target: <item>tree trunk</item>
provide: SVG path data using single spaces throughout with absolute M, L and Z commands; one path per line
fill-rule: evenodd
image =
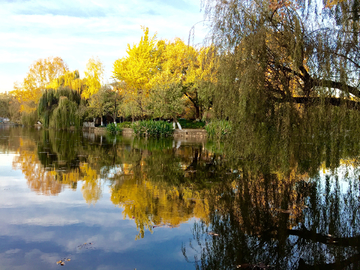
M 198 95 L 196 91 L 195 94 L 195 98 L 193 98 L 188 94 L 185 91 L 185 97 L 186 95 L 193 104 L 195 108 L 195 111 L 196 119 L 200 119 L 200 108 L 199 104 Z
M 179 129 L 182 130 L 182 128 L 179 122 L 177 120 L 176 123 Z
M 198 119 L 199 121 L 200 117 L 200 107 L 199 106 L 194 104 L 195 109 L 195 113 L 196 119 Z
M 181 131 L 182 129 L 182 128 L 180 124 L 177 120 L 176 117 L 173 117 L 173 129 L 176 129 L 176 125 L 175 127 L 176 124 Z

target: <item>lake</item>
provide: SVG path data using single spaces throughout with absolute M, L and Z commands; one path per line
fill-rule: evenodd
M 99 269 L 323 269 L 360 269 L 359 183 L 360 171 L 359 149 L 342 138 L 333 138 L 327 134 L 301 136 L 286 144 L 277 145 L 277 140 L 264 136 L 239 142 L 230 148 L 218 143 L 202 141 L 176 141 L 172 139 L 154 139 L 99 136 L 89 133 L 47 131 L 12 127 L 0 127 L 0 269 Z

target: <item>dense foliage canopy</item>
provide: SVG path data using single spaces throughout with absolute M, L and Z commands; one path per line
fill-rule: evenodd
M 327 103 L 334 105 L 344 104 L 348 107 L 358 107 L 357 101 L 360 96 L 359 85 L 360 66 L 359 57 L 360 49 L 358 45 L 358 18 L 359 8 L 356 1 L 342 1 L 336 4 L 332 2 L 333 9 L 321 10 L 317 3 L 301 1 L 271 1 L 267 0 L 243 1 L 232 0 L 226 1 L 210 0 L 204 2 L 206 15 L 211 22 L 212 41 L 219 49 L 221 62 L 219 66 L 219 82 L 214 93 L 218 102 L 215 106 L 220 117 L 228 117 L 234 120 L 243 117 L 266 117 L 278 104 L 285 103 L 297 104 L 304 103 L 310 104 Z

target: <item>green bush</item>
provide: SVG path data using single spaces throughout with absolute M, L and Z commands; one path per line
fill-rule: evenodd
M 117 124 L 119 128 L 131 128 L 132 122 L 128 121 L 124 121 L 126 122 L 119 123 Z
M 218 141 L 222 139 L 228 134 L 231 132 L 231 125 L 229 121 L 223 120 L 214 120 L 205 126 L 208 136 L 209 139 L 214 140 L 218 140 Z
M 135 134 L 140 136 L 155 137 L 165 137 L 170 136 L 172 135 L 174 131 L 172 125 L 172 123 L 170 123 L 163 121 L 159 121 L 145 120 L 143 121 L 139 121 L 132 124 L 131 127 L 134 131 Z
M 107 125 L 106 128 L 107 132 L 114 135 L 122 131 L 122 130 L 118 125 L 114 123 L 111 123 Z
M 187 129 L 200 129 L 204 128 L 204 127 L 206 123 L 203 121 L 191 121 L 184 119 L 179 119 L 179 122 L 182 128 Z

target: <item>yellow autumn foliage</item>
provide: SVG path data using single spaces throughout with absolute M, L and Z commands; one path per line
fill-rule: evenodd
M 166 91 L 172 91 L 180 87 L 186 97 L 188 97 L 195 106 L 199 107 L 199 101 L 198 92 L 202 85 L 207 82 L 212 83 L 216 81 L 216 74 L 217 64 L 215 51 L 215 47 L 202 47 L 198 49 L 192 46 L 185 44 L 179 37 L 171 41 L 163 40 L 157 40 L 156 35 L 149 37 L 149 29 L 143 27 L 144 34 L 141 38 L 139 44 L 128 45 L 127 56 L 115 61 L 113 71 L 114 78 L 115 78 L 124 85 L 122 94 L 124 104 L 131 104 L 131 110 L 138 107 L 137 115 L 146 113 L 146 107 L 152 102 L 156 102 L 151 93 L 159 89 L 169 89 Z M 185 99 L 180 98 L 178 102 L 185 103 Z M 130 111 L 129 107 L 126 111 Z M 130 114 L 135 114 L 135 111 Z
M 87 86 L 82 93 L 82 97 L 86 99 L 87 99 L 92 95 L 98 92 L 101 87 L 103 78 L 104 68 L 102 63 L 99 58 L 90 58 L 86 66 L 85 75 L 86 84 Z
M 325 7 L 327 8 L 331 8 L 342 2 L 347 1 L 345 0 L 327 0 L 326 3 Z
M 194 191 L 191 189 L 165 185 L 160 183 L 155 183 L 146 180 L 140 181 L 133 178 L 129 178 L 120 185 L 113 185 L 111 189 L 111 201 L 123 209 L 123 217 L 135 220 L 139 233 L 135 239 L 143 238 L 146 229 L 152 232 L 154 227 L 168 226 L 169 227 L 176 227 L 194 217 L 207 221 L 210 210 L 208 199 L 206 192 L 198 191 Z
M 132 90 L 134 95 L 143 94 L 147 94 L 151 87 L 151 78 L 159 71 L 160 57 L 163 45 L 163 42 L 156 42 L 156 34 L 150 38 L 148 28 L 142 27 L 144 35 L 141 38 L 139 44 L 128 45 L 127 52 L 127 56 L 117 60 L 114 62 L 113 71 L 113 75 L 117 80 L 125 82 L 128 88 Z
M 76 91 L 81 92 L 85 89 L 86 89 L 86 79 L 80 79 L 79 73 L 78 69 L 74 71 L 68 71 L 64 74 L 51 81 L 46 87 L 48 89 L 57 89 L 60 87 L 67 87 L 71 89 Z
M 94 204 L 100 199 L 102 192 L 101 186 L 100 179 L 98 176 L 97 171 L 92 168 L 91 167 L 88 163 L 84 163 L 80 165 L 80 171 L 83 176 L 83 181 L 82 190 L 83 196 L 85 200 L 88 204 L 94 203 Z
M 31 65 L 27 74 L 22 83 L 14 83 L 14 90 L 10 93 L 17 98 L 21 105 L 19 111 L 29 113 L 35 111 L 42 95 L 43 91 L 52 81 L 60 76 L 65 74 L 68 70 L 66 63 L 59 57 L 50 57 L 38 60 Z

